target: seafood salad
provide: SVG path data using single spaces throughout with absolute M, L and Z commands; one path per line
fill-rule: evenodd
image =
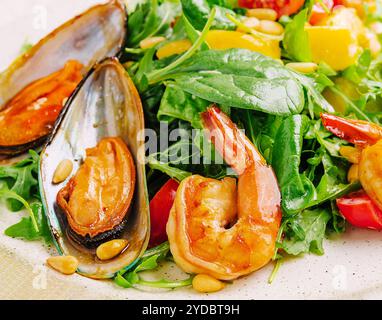
M 0 76 L 0 191 L 0 199 L 10 211 L 26 213 L 17 224 L 8 227 L 4 233 L 10 237 L 53 244 L 57 252 L 45 262 L 50 268 L 67 275 L 77 274 L 94 279 L 109 279 L 120 287 L 173 289 L 189 287 L 201 293 L 217 292 L 269 264 L 275 265 L 268 282 L 277 281 L 277 271 L 285 259 L 310 254 L 323 255 L 326 235 L 345 233 L 348 226 L 382 231 L 382 105 L 382 1 L 375 0 L 143 0 L 133 4 L 129 1 L 111 0 L 94 6 L 60 26 L 35 44 L 28 44 L 20 55 Z M 157 273 L 167 263 L 173 264 L 186 276 L 151 280 L 144 276 L 147 271 Z

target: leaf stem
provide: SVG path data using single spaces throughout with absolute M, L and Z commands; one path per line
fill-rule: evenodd
M 273 281 L 274 281 L 277 274 L 283 262 L 283 259 L 278 259 L 275 264 L 274 268 L 268 280 L 269 285 L 270 283 L 271 285 Z
M 16 200 L 23 204 L 29 214 L 34 228 L 37 233 L 39 232 L 39 228 L 33 211 L 28 202 L 23 198 L 15 193 L 11 191 L 0 191 L 0 197 L 11 198 Z
M 287 220 L 285 220 L 281 225 L 278 232 L 276 240 L 276 244 L 280 243 L 280 241 L 282 237 L 284 231 L 285 225 L 287 222 Z M 276 247 L 275 250 L 274 254 L 272 258 L 273 262 L 274 261 L 277 259 L 278 249 L 280 248 Z
M 149 84 L 154 84 L 163 80 L 163 77 L 191 57 L 203 44 L 208 32 L 210 29 L 215 17 L 216 12 L 216 8 L 212 8 L 209 18 L 200 36 L 188 50 L 178 59 L 164 68 L 154 71 L 148 74 L 147 77 L 149 81 Z
M 186 280 L 176 281 L 161 280 L 157 281 L 147 281 L 140 279 L 137 285 L 160 288 L 168 288 L 172 289 L 181 287 L 190 286 L 192 283 L 193 278 L 192 276 Z

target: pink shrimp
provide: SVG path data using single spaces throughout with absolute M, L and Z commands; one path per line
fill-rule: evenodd
M 227 116 L 216 107 L 210 107 L 202 116 L 204 127 L 219 153 L 238 175 L 238 180 L 227 177 L 220 181 L 195 175 L 183 180 L 177 192 L 176 198 L 170 214 L 167 229 L 171 251 L 175 261 L 183 270 L 190 273 L 207 274 L 222 280 L 232 280 L 255 271 L 267 264 L 273 256 L 281 219 L 280 203 L 281 199 L 278 184 L 274 173 L 256 148 L 245 135 Z

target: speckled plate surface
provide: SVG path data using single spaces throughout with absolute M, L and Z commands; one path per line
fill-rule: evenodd
M 173 299 L 314 299 L 367 299 L 382 298 L 382 234 L 378 232 L 350 229 L 339 238 L 325 240 L 325 255 L 321 257 L 311 255 L 286 261 L 281 267 L 273 284 L 269 285 L 267 280 L 272 270 L 272 264 L 256 273 L 237 281 L 219 293 L 202 296 L 189 289 L 173 291 L 149 292 L 119 288 L 111 282 L 90 280 L 76 275 L 68 277 L 57 274 L 44 266 L 45 259 L 54 252 L 54 248 L 47 248 L 37 242 L 29 243 L 7 237 L 2 234 L 6 227 L 18 221 L 23 213 L 10 213 L 4 207 L 0 207 L 0 298 L 5 299 Z M 0 0 L 0 69 L 4 69 L 17 55 L 25 40 L 35 42 L 60 24 L 91 5 L 100 2 L 96 0 Z M 168 265 L 163 272 L 171 275 L 180 273 L 173 265 Z

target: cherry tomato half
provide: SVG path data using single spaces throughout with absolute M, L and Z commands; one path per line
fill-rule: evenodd
M 169 217 L 170 211 L 174 202 L 176 194 L 179 184 L 177 181 L 171 179 L 166 182 L 153 198 L 150 203 L 151 230 L 150 241 L 149 246 L 151 247 L 159 245 L 167 240 L 166 226 Z
M 357 227 L 373 229 L 378 230 L 382 230 L 382 211 L 371 199 L 363 190 L 358 192 L 352 193 L 345 197 L 341 198 L 336 201 L 340 212 L 345 218 L 349 223 Z
M 305 4 L 305 0 L 239 0 L 239 6 L 242 7 L 251 9 L 254 8 L 269 8 L 273 9 L 277 12 L 279 17 L 286 15 L 288 16 L 298 12 L 300 8 Z
M 382 133 L 382 128 L 378 125 L 368 122 L 361 120 L 346 119 L 330 114 L 322 113 L 321 116 L 322 122 L 325 128 L 332 133 L 338 137 L 351 143 L 361 146 L 372 145 L 376 143 L 381 139 Z

